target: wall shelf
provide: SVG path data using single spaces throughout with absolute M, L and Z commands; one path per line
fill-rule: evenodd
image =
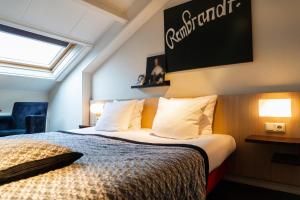
M 284 137 L 277 136 L 265 135 L 251 135 L 247 137 L 246 137 L 245 141 L 247 142 L 258 143 L 270 143 L 285 144 L 289 144 L 300 145 L 300 138 Z
M 157 87 L 170 86 L 170 81 L 168 80 L 166 81 L 165 81 L 161 84 L 152 84 L 138 85 L 131 86 L 132 90 L 134 88 L 146 88 Z

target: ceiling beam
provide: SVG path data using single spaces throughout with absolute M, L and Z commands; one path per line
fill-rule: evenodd
M 86 72 L 92 73 L 95 71 L 112 55 L 140 28 L 153 16 L 160 10 L 164 7 L 163 6 L 170 0 L 152 0 L 143 10 L 124 27 L 120 32 L 107 46 L 103 48 L 97 56 L 82 70 Z
M 78 1 L 80 3 L 85 5 L 91 8 L 92 9 L 97 10 L 95 11 L 100 12 L 105 15 L 122 24 L 126 23 L 128 21 L 127 16 L 124 15 L 124 13 L 122 13 L 116 9 L 114 9 L 104 4 L 99 1 L 93 0 L 75 0 Z

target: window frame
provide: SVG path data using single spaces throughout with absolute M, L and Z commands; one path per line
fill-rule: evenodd
M 0 64 L 8 65 L 8 66 L 16 68 L 26 69 L 37 70 L 42 71 L 53 72 L 58 65 L 62 62 L 76 45 L 73 43 L 68 42 L 60 40 L 46 36 L 34 33 L 20 29 L 1 24 L 0 25 L 0 31 L 7 33 L 16 35 L 27 38 L 34 39 L 40 41 L 58 45 L 65 47 L 63 51 L 57 55 L 50 65 L 45 66 L 26 63 L 16 61 L 12 61 L 2 60 L 0 57 Z

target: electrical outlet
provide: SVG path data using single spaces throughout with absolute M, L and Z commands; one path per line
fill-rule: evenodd
M 284 133 L 286 129 L 284 128 L 286 128 L 286 124 L 284 123 L 265 123 L 265 131 L 268 132 Z

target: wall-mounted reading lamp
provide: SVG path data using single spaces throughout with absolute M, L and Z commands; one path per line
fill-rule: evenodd
M 259 102 L 259 116 L 262 117 L 290 117 L 292 116 L 291 107 L 291 99 L 260 99 Z M 285 123 L 265 123 L 265 130 L 268 132 L 285 132 Z
M 102 103 L 94 103 L 90 105 L 90 109 L 91 113 L 95 114 L 98 121 L 98 118 L 99 120 L 101 114 L 103 111 L 104 104 Z

